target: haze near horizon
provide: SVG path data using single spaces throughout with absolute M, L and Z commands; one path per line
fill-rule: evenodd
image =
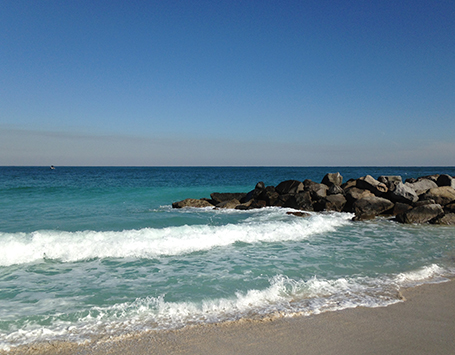
M 19 1 L 0 1 L 0 68 L 0 165 L 214 166 L 366 166 L 455 166 L 455 2 L 451 1 L 215 1 Z

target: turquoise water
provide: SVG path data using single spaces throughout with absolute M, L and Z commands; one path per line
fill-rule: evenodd
M 352 215 L 344 213 L 313 214 L 308 218 L 298 218 L 285 214 L 288 209 L 270 208 L 248 211 L 201 209 L 171 209 L 171 203 L 189 197 L 209 197 L 211 192 L 249 192 L 259 180 L 273 186 L 286 179 L 321 181 L 326 172 L 340 172 L 346 180 L 366 175 L 400 175 L 404 178 L 440 173 L 455 175 L 454 167 L 422 168 L 377 167 L 259 168 L 132 168 L 58 167 L 54 170 L 44 167 L 0 167 L 0 350 L 33 342 L 58 340 L 81 341 L 104 335 L 113 336 L 150 329 L 168 329 L 194 324 L 278 315 L 311 314 L 363 305 L 371 307 L 384 306 L 400 301 L 397 295 L 399 287 L 430 282 L 439 282 L 455 273 L 455 227 L 401 225 L 386 219 L 362 222 L 351 222 Z

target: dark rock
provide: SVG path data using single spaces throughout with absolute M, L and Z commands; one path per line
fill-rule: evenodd
M 422 178 L 419 179 L 414 182 L 410 183 L 411 182 L 406 181 L 405 185 L 412 188 L 417 194 L 418 195 L 420 195 L 424 193 L 429 190 L 429 189 L 438 187 L 436 183 L 433 181 L 428 179 Z
M 445 225 L 455 225 L 455 213 L 449 213 L 447 214 L 443 215 L 445 216 L 438 217 L 434 220 L 433 220 L 430 222 L 434 224 Z
M 420 197 L 421 200 L 426 200 L 430 199 L 434 200 L 437 204 L 439 204 L 443 206 L 453 202 L 455 202 L 455 189 L 449 186 L 441 186 L 443 187 L 439 187 L 433 188 L 429 190 Z
M 329 173 L 324 176 L 321 183 L 329 187 L 333 186 L 333 185 L 337 186 L 341 186 L 342 184 L 343 178 L 340 174 L 339 172 L 335 173 Z
M 411 204 L 417 201 L 418 201 L 419 198 L 416 192 L 410 187 L 406 185 L 401 182 L 400 182 L 395 185 L 394 186 L 393 190 L 389 191 L 386 196 L 389 199 L 394 202 L 401 202 Z
M 265 185 L 264 182 L 261 181 L 257 183 L 255 187 L 256 190 L 261 190 L 265 189 Z
M 304 191 L 296 194 L 292 194 L 284 195 L 281 197 L 283 198 L 281 206 L 291 208 L 309 211 L 313 211 L 314 210 L 313 206 L 313 202 L 309 191 Z
M 345 197 L 341 194 L 336 194 L 338 195 L 330 195 L 324 198 L 323 198 L 316 203 L 315 202 L 314 207 L 315 211 L 335 211 L 339 212 L 343 211 L 345 205 L 347 201 Z
M 240 201 L 241 200 L 246 196 L 246 193 L 217 193 L 215 192 L 210 195 L 215 204 L 218 204 L 225 201 L 229 201 L 235 199 Z
M 380 196 L 388 191 L 388 189 L 386 185 L 373 178 L 371 175 L 367 175 L 358 179 L 357 178 L 356 187 L 357 187 L 361 189 L 365 189 L 370 191 L 377 196 Z
M 405 212 L 408 211 L 413 208 L 411 205 L 405 203 L 397 202 L 394 207 L 392 213 L 392 215 L 396 216 Z
M 199 207 L 197 208 L 206 207 L 214 207 L 213 204 L 212 204 L 205 199 L 197 199 L 187 198 L 187 199 L 180 201 L 172 203 L 172 207 L 175 208 L 194 207 Z
M 355 220 L 371 219 L 378 215 L 379 215 L 386 211 L 390 210 L 394 207 L 394 203 L 384 198 L 379 197 L 375 196 L 368 196 L 360 199 L 354 202 L 353 206 L 355 214 Z
M 313 182 L 310 180 L 305 180 L 307 183 L 304 182 L 305 191 L 309 191 L 313 200 L 316 201 L 322 198 L 327 196 L 328 186 L 324 184 L 320 184 L 315 182 Z
M 302 182 L 295 180 L 286 180 L 288 181 L 284 181 L 277 185 L 275 189 L 280 195 L 296 193 L 300 192 L 304 190 L 304 186 Z
M 344 195 L 345 192 L 344 191 L 340 186 L 336 185 L 333 185 L 329 187 L 327 191 L 327 195 L 331 195 L 342 194 Z
M 272 206 L 276 205 L 277 202 L 280 196 L 280 195 L 273 186 L 267 186 L 261 193 L 257 198 L 259 200 L 263 200 L 265 201 L 267 206 Z
M 248 209 L 255 209 L 262 208 L 266 207 L 266 202 L 262 200 L 253 200 L 250 202 L 250 206 L 249 204 Z
M 289 212 L 285 212 L 287 213 L 285 214 L 292 215 L 299 217 L 307 217 L 312 216 L 308 213 L 302 212 L 297 212 L 287 211 Z
M 247 193 L 244 197 L 240 199 L 240 201 L 242 204 L 254 199 L 258 199 L 257 198 L 262 192 L 265 188 L 265 184 L 262 182 L 258 182 L 255 187 L 255 189 Z
M 405 223 L 409 224 L 416 223 L 426 223 L 436 218 L 444 215 L 444 213 L 441 204 L 429 204 L 427 205 L 420 206 L 412 209 L 401 214 L 397 215 L 396 220 L 401 223 Z
M 237 210 L 246 210 L 250 209 L 250 206 L 252 201 L 249 201 L 249 202 L 242 204 L 237 205 L 235 208 Z
M 345 195 L 347 202 L 345 205 L 344 210 L 346 212 L 354 212 L 353 204 L 358 200 L 364 197 L 370 196 L 374 196 L 374 194 L 368 190 L 366 190 L 360 189 L 356 187 L 352 187 L 346 190 L 345 191 Z
M 452 203 L 448 204 L 444 206 L 444 211 L 445 209 L 446 213 L 455 213 L 455 203 Z
M 438 176 L 437 182 L 436 182 L 439 187 L 445 186 L 449 186 L 455 189 L 455 179 L 450 176 L 450 175 L 445 174 Z

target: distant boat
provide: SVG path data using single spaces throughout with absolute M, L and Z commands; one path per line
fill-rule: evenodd
M 52 164 L 50 167 L 51 170 L 54 170 L 55 168 Z

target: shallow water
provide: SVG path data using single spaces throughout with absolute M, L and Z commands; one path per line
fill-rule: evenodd
M 400 287 L 429 282 L 438 282 L 455 273 L 455 227 L 403 225 L 384 219 L 362 222 L 351 222 L 352 215 L 344 213 L 312 213 L 308 219 L 287 215 L 288 209 L 270 208 L 248 211 L 201 209 L 171 209 L 171 203 L 188 197 L 208 197 L 211 192 L 248 192 L 260 180 L 271 186 L 288 179 L 311 179 L 320 183 L 325 173 L 339 171 L 345 180 L 369 174 L 374 176 L 398 174 L 406 178 L 438 173 L 455 174 L 455 168 L 157 168 L 26 168 L 2 167 L 0 171 L 1 216 L 0 233 L 0 349 L 38 341 L 59 340 L 82 341 L 98 334 L 118 335 L 148 329 L 168 329 L 192 324 L 277 315 L 312 314 L 362 305 L 372 307 L 383 306 L 400 301 L 397 291 Z

